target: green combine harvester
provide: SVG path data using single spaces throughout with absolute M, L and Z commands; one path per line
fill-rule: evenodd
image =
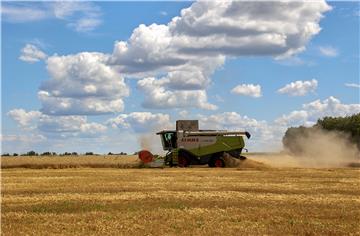
M 224 154 L 227 153 L 235 158 L 242 159 L 246 159 L 246 157 L 240 156 L 245 146 L 243 135 L 250 139 L 250 134 L 247 132 L 243 132 L 220 130 L 199 130 L 198 120 L 178 120 L 176 123 L 176 130 L 164 130 L 157 133 L 161 138 L 163 149 L 168 152 L 164 158 L 154 158 L 150 151 L 144 150 L 140 151 L 138 155 L 142 161 L 150 166 L 159 166 L 166 165 L 171 167 L 173 166 L 186 167 L 190 165 L 203 165 L 207 164 L 211 167 L 225 167 Z

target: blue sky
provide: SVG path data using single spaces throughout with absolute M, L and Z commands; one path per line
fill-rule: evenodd
M 229 1 L 225 4 L 206 2 L 72 2 L 4 2 L 2 6 L 2 152 L 50 151 L 107 152 L 133 152 L 145 147 L 159 152 L 160 140 L 152 134 L 160 129 L 173 128 L 177 119 L 200 119 L 200 127 L 214 129 L 249 130 L 254 136 L 248 142 L 250 151 L 272 151 L 281 149 L 281 137 L 288 126 L 311 125 L 323 116 L 344 116 L 360 112 L 359 95 L 359 2 L 327 2 L 290 4 L 278 3 L 271 5 L 252 2 L 237 2 L 233 4 Z

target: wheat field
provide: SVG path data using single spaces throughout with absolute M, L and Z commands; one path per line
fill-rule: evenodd
M 94 155 L 89 156 L 85 155 L 81 155 L 77 156 L 31 156 L 9 157 L 1 157 L 1 169 L 18 168 L 43 169 L 53 169 L 76 168 L 81 168 L 85 167 L 94 168 L 136 168 L 142 165 L 137 155 Z
M 31 169 L 10 168 L 2 170 L 2 193 L 1 230 L 3 235 L 265 235 L 360 235 L 360 197 L 359 169 L 316 169 L 282 168 L 259 170 L 193 168 L 140 169 L 132 168 L 77 168 L 55 169 Z

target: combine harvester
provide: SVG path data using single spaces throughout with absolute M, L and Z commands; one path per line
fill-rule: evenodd
M 247 132 L 243 132 L 220 130 L 199 130 L 198 120 L 178 120 L 176 123 L 176 130 L 164 130 L 157 133 L 161 138 L 163 149 L 169 152 L 163 157 L 156 157 L 147 150 L 140 151 L 138 155 L 141 160 L 148 166 L 152 167 L 171 166 L 187 167 L 190 165 L 203 165 L 207 164 L 211 167 L 225 167 L 224 153 L 226 153 L 235 158 L 243 160 L 247 158 L 240 155 L 245 145 L 243 136 L 245 136 L 249 139 L 251 135 Z

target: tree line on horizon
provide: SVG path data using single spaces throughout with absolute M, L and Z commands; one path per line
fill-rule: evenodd
M 71 152 L 58 153 L 54 152 L 48 152 L 38 153 L 32 150 L 31 151 L 24 153 L 20 154 L 16 153 L 11 154 L 9 153 L 4 153 L 0 156 L 69 156 L 88 155 L 103 155 L 101 154 L 97 154 L 93 152 L 87 152 L 83 153 Z M 106 155 L 128 155 L 126 152 L 114 153 L 110 152 Z

